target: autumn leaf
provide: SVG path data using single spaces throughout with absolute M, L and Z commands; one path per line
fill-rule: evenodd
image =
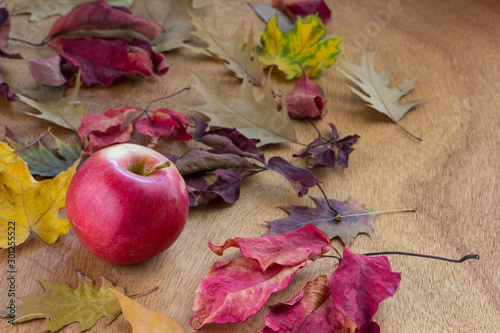
M 286 103 L 288 112 L 291 117 L 299 119 L 306 118 L 322 118 L 327 112 L 325 105 L 326 101 L 325 101 L 323 89 L 318 84 L 313 84 L 305 73 L 297 80 L 294 90 L 285 96 Z
M 386 299 L 394 295 L 399 285 L 401 278 L 401 274 L 393 272 L 387 257 L 383 256 L 377 257 L 371 257 L 353 253 L 345 246 L 343 253 L 343 257 L 339 266 L 334 272 L 329 280 L 329 285 L 333 298 L 334 305 L 346 316 L 353 320 L 358 327 L 356 331 L 360 333 L 367 332 L 380 332 L 379 326 L 373 321 L 373 317 L 377 310 L 380 303 Z
M 148 112 L 148 116 L 137 120 L 135 123 L 135 127 L 138 132 L 150 136 L 151 138 L 149 145 L 151 147 L 156 145 L 161 137 L 167 136 L 171 135 L 178 140 L 184 141 L 188 141 L 192 139 L 192 135 L 186 132 L 189 124 L 182 113 L 167 109 L 162 108 Z
M 394 62 L 388 67 L 380 72 L 376 72 L 374 66 L 375 51 L 370 51 L 368 42 L 362 50 L 362 64 L 359 66 L 343 61 L 344 66 L 352 72 L 356 77 L 351 76 L 341 69 L 339 69 L 344 75 L 359 87 L 361 91 L 351 86 L 349 86 L 353 92 L 367 102 L 367 105 L 382 113 L 386 114 L 393 122 L 398 122 L 410 109 L 426 100 L 422 99 L 409 102 L 402 104 L 398 101 L 413 89 L 416 78 L 406 79 L 401 83 L 395 87 L 391 88 L 388 86 L 393 72 L 396 66 Z
M 298 194 L 299 198 L 308 193 L 309 188 L 321 182 L 321 180 L 314 175 L 311 171 L 297 167 L 293 165 L 289 162 L 279 156 L 273 156 L 268 162 L 265 169 L 274 171 L 278 173 L 287 179 L 292 187 Z
M 196 28 L 191 21 L 191 16 L 190 12 L 197 17 L 205 17 L 212 10 L 212 6 L 206 6 L 199 8 L 193 8 L 193 0 L 174 0 L 170 1 L 170 6 L 169 10 L 163 10 L 166 1 L 162 0 L 150 1 L 145 1 L 145 6 L 150 14 L 155 18 L 154 21 L 160 24 L 164 29 L 164 33 L 153 41 L 156 46 L 156 51 L 161 53 L 169 51 L 186 45 L 186 43 L 196 45 L 198 42 L 197 38 L 190 33 Z M 157 9 L 162 7 L 162 11 Z
M 122 311 L 125 318 L 129 321 L 132 326 L 134 333 L 185 333 L 186 331 L 177 323 L 173 320 L 160 313 L 152 311 L 116 290 L 114 289 L 109 289 L 109 291 L 117 297 Z
M 95 0 L 65 0 L 64 2 L 59 0 L 16 0 L 16 4 L 13 6 L 12 15 L 30 13 L 29 21 L 39 21 L 45 18 L 56 15 L 64 15 L 68 13 L 76 6 L 83 3 L 94 1 Z M 105 0 L 110 6 L 125 7 L 130 7 L 134 0 Z
M 363 233 L 368 234 L 371 238 L 374 228 L 374 223 L 376 212 L 363 206 L 354 199 L 350 198 L 343 202 L 331 199 L 328 200 L 333 209 L 337 210 L 338 214 L 342 219 L 338 219 L 336 214 L 329 207 L 327 201 L 323 198 L 312 198 L 318 207 L 298 206 L 279 207 L 291 214 L 287 217 L 276 220 L 267 222 L 270 226 L 270 231 L 265 235 L 276 235 L 299 229 L 308 224 L 312 224 L 322 231 L 327 234 L 329 238 L 340 237 L 346 246 L 350 246 L 356 235 Z
M 303 69 L 309 77 L 315 77 L 320 75 L 323 67 L 330 67 L 336 60 L 336 56 L 339 52 L 340 37 L 330 37 L 323 41 L 326 31 L 322 24 L 320 19 L 316 16 L 311 15 L 304 18 L 298 18 L 292 30 L 284 33 L 278 28 L 276 16 L 269 21 L 261 37 L 261 42 L 262 46 L 256 49 L 262 66 L 267 67 L 275 65 L 278 69 L 284 73 L 289 80 L 301 76 Z
M 327 236 L 322 232 L 312 225 L 308 225 L 300 229 L 275 236 L 265 236 L 246 238 L 239 237 L 231 239 L 227 239 L 223 246 L 217 246 L 209 243 L 210 249 L 218 255 L 222 255 L 225 250 L 230 247 L 238 247 L 243 256 L 257 260 L 264 271 L 272 265 L 276 264 L 284 266 L 295 266 L 307 260 L 314 260 L 333 249 Z
M 9 11 L 7 7 L 2 7 L 4 8 L 0 8 L 0 57 L 14 58 L 21 58 L 20 54 L 13 54 L 9 51 L 8 46 L 8 40 L 10 32 L 10 27 L 11 25 Z
M 240 322 L 244 321 L 263 307 L 272 294 L 287 287 L 298 270 L 306 266 L 306 262 L 296 266 L 290 267 L 275 264 L 263 271 L 258 261 L 250 258 L 241 257 L 230 260 L 214 263 L 209 273 L 202 279 L 197 291 L 195 303 L 193 310 L 194 314 L 190 321 L 191 327 L 198 329 L 209 323 L 219 323 L 219 324 Z
M 0 142 L 0 161 L 10 163 L 14 163 L 18 162 L 19 158 L 19 155 L 17 151 L 13 148 L 6 142 Z
M 288 16 L 295 22 L 298 16 L 303 17 L 314 14 L 317 14 L 321 20 L 323 24 L 327 24 L 330 21 L 331 11 L 323 0 L 273 0 L 272 2 L 274 7 L 286 9 L 285 10 Z
M 81 68 L 81 75 L 84 83 L 88 86 L 97 83 L 106 87 L 112 85 L 115 79 L 126 74 L 134 74 L 150 78 L 155 74 L 161 76 L 167 73 L 168 67 L 164 59 L 163 55 L 154 52 L 152 46 L 147 42 L 142 40 L 136 39 L 129 43 L 121 39 L 115 38 L 78 38 L 68 39 L 62 38 L 48 44 L 48 45 L 59 51 L 62 57 L 70 64 Z
M 53 57 L 41 59 L 28 59 L 28 67 L 32 75 L 36 80 L 39 84 L 57 87 L 66 84 L 66 80 L 62 74 L 60 64 L 61 66 L 62 57 L 58 55 Z
M 4 168 L 0 175 L 0 219 L 0 230 L 6 231 L 9 225 L 15 224 L 15 246 L 24 242 L 32 232 L 39 236 L 45 243 L 54 243 L 60 235 L 67 233 L 70 228 L 69 222 L 58 218 L 59 210 L 65 207 L 65 197 L 67 188 L 71 179 L 75 172 L 78 161 L 66 171 L 60 173 L 53 179 L 36 182 L 32 177 L 25 162 L 21 160 L 14 163 L 4 163 Z M 7 232 L 1 232 L 0 237 L 0 248 L 8 248 Z
M 107 317 L 106 323 L 109 324 L 121 313 L 120 305 L 117 298 L 110 290 L 116 290 L 120 292 L 124 292 L 123 287 L 117 287 L 107 280 L 102 277 L 102 286 L 98 287 L 92 280 L 78 273 L 79 281 L 78 286 L 75 290 L 65 283 L 60 282 L 40 281 L 46 292 L 42 295 L 34 295 L 22 297 L 23 302 L 16 308 L 16 319 L 14 323 L 18 323 L 41 318 L 48 319 L 41 325 L 41 331 L 47 331 L 54 332 L 74 322 L 80 322 L 80 330 L 89 330 L 101 317 Z
M 108 5 L 105 1 L 94 1 L 81 4 L 75 7 L 67 14 L 56 21 L 53 25 L 48 35 L 50 37 L 65 32 L 86 29 L 84 30 L 95 29 L 122 29 L 131 30 L 141 34 L 151 40 L 159 36 L 163 31 L 162 27 L 130 12 L 124 8 L 112 7 Z
M 6 83 L 2 75 L 0 73 L 0 94 L 6 98 L 7 100 L 12 101 L 17 100 L 17 95 L 11 91 L 10 87 L 7 82 Z
M 227 68 L 235 73 L 238 78 L 244 79 L 245 77 L 255 84 L 261 86 L 261 81 L 263 76 L 263 72 L 259 65 L 258 59 L 252 55 L 254 46 L 253 39 L 253 32 L 251 28 L 247 38 L 245 38 L 245 30 L 242 22 L 231 37 L 221 38 L 216 28 L 215 19 L 205 22 L 202 18 L 192 15 L 192 23 L 196 29 L 190 33 L 194 35 L 209 44 L 205 48 L 209 55 L 214 55 L 223 61 Z M 192 49 L 196 51 L 197 47 Z
M 353 322 L 334 306 L 333 299 L 328 286 L 328 279 L 326 275 L 320 275 L 316 279 L 309 281 L 303 289 L 287 303 L 280 303 L 270 306 L 270 312 L 265 318 L 265 327 L 258 332 L 261 333 L 296 333 L 300 332 L 305 333 L 309 332 L 320 333 L 354 333 L 356 326 Z
M 236 94 L 231 95 L 219 89 L 219 84 L 213 79 L 210 81 L 205 81 L 192 73 L 191 74 L 197 83 L 193 86 L 205 99 L 207 103 L 202 105 L 186 106 L 188 108 L 202 113 L 210 118 L 210 125 L 231 128 L 235 128 L 242 134 L 249 138 L 261 140 L 257 144 L 261 146 L 272 143 L 287 142 L 292 142 L 296 141 L 296 135 L 286 109 L 280 112 L 276 110 L 276 103 L 269 92 L 267 93 L 262 100 L 258 101 L 252 91 L 252 86 L 248 81 L 244 79 Z
M 63 127 L 76 131 L 80 127 L 81 119 L 85 114 L 83 106 L 78 99 L 78 94 L 81 84 L 79 75 L 76 80 L 74 88 L 65 97 L 66 87 L 55 87 L 41 86 L 37 91 L 27 91 L 22 94 L 17 94 L 19 100 L 38 110 L 42 114 L 37 114 L 25 112 L 25 114 L 45 120 L 49 121 Z
M 38 146 L 34 145 L 23 149 L 25 145 L 8 140 L 11 146 L 16 149 L 21 159 L 27 163 L 31 174 L 38 175 L 45 177 L 53 177 L 71 167 L 80 157 L 82 149 L 78 144 L 68 144 L 62 141 L 53 135 L 52 134 L 57 146 L 57 153 L 64 159 L 61 159 L 55 155 L 44 146 L 41 141 L 38 141 Z

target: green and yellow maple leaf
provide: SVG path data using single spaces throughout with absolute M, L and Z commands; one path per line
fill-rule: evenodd
M 36 182 L 29 172 L 27 164 L 20 160 L 14 163 L 1 163 L 0 182 L 0 248 L 6 248 L 11 245 L 7 238 L 9 227 L 15 226 L 15 246 L 24 242 L 32 232 L 39 236 L 45 243 L 54 243 L 60 235 L 67 233 L 70 228 L 69 222 L 58 217 L 59 210 L 65 207 L 65 198 L 68 185 L 75 172 L 79 161 L 75 162 L 72 167 L 58 175 L 53 179 Z
M 17 307 L 15 324 L 35 319 L 46 318 L 47 320 L 42 324 L 41 331 L 47 331 L 54 332 L 74 322 L 80 322 L 80 330 L 89 330 L 101 317 L 107 317 L 106 323 L 109 324 L 121 313 L 120 305 L 118 300 L 111 290 L 113 290 L 123 293 L 125 289 L 112 285 L 114 284 L 102 277 L 102 286 L 98 287 L 92 280 L 78 273 L 79 279 L 79 286 L 75 289 L 64 283 L 60 282 L 40 281 L 45 290 L 44 295 L 33 295 L 22 297 L 23 302 Z
M 278 28 L 277 16 L 275 16 L 268 22 L 266 27 L 261 36 L 261 42 L 262 46 L 257 48 L 257 52 L 262 66 L 266 67 L 274 65 L 286 75 L 288 80 L 302 76 L 302 68 L 309 77 L 313 77 L 318 76 L 321 72 L 323 67 L 330 67 L 336 60 L 336 56 L 339 52 L 339 45 L 341 41 L 342 37 L 330 37 L 323 41 L 326 31 L 320 19 L 315 15 L 310 15 L 303 18 L 298 17 L 294 26 L 289 32 L 283 32 Z

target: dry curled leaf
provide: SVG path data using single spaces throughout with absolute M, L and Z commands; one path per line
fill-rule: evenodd
M 98 287 L 92 280 L 78 273 L 79 283 L 76 289 L 72 288 L 65 283 L 60 282 L 40 281 L 45 290 L 44 295 L 33 295 L 22 297 L 23 302 L 17 307 L 15 324 L 35 319 L 43 318 L 46 319 L 41 326 L 41 331 L 47 331 L 54 332 L 74 322 L 80 322 L 80 330 L 89 330 L 101 317 L 107 317 L 106 323 L 109 324 L 121 313 L 120 305 L 117 298 L 110 290 L 116 290 L 120 292 L 124 292 L 124 288 L 115 286 L 109 281 L 102 277 L 102 286 Z
M 124 316 L 132 326 L 133 329 L 133 333 L 184 333 L 186 332 L 178 323 L 162 314 L 157 312 L 152 311 L 116 290 L 110 289 L 110 290 L 118 299 Z
M 388 67 L 380 72 L 376 72 L 374 66 L 375 51 L 370 51 L 368 42 L 362 50 L 362 64 L 359 66 L 343 61 L 344 66 L 352 72 L 357 77 L 353 77 L 344 71 L 339 69 L 344 75 L 358 86 L 364 93 L 357 89 L 349 86 L 353 92 L 367 102 L 369 106 L 382 113 L 386 114 L 392 121 L 397 122 L 411 109 L 415 106 L 425 101 L 424 99 L 409 102 L 402 104 L 398 101 L 413 89 L 416 78 L 406 79 L 401 83 L 395 87 L 389 88 L 389 84 L 392 74 L 396 67 L 394 62 Z
M 235 128 L 246 137 L 260 140 L 258 144 L 260 146 L 272 143 L 287 142 L 292 142 L 296 141 L 296 134 L 293 127 L 285 107 L 282 111 L 277 111 L 275 102 L 271 94 L 267 92 L 262 100 L 257 100 L 252 91 L 252 86 L 245 78 L 235 95 L 231 95 L 221 90 L 218 83 L 213 79 L 210 81 L 206 81 L 191 73 L 196 82 L 194 87 L 206 99 L 206 104 L 201 105 L 187 106 L 187 108 L 202 113 L 210 118 L 210 125 L 217 126 Z

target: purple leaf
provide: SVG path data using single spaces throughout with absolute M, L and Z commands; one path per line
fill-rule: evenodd
M 4 80 L 2 75 L 0 73 L 0 94 L 4 96 L 7 100 L 12 101 L 13 101 L 17 100 L 17 96 L 12 92 L 9 86 Z
M 222 169 L 244 168 L 245 169 L 256 169 L 260 167 L 251 163 L 242 157 L 234 154 L 217 154 L 201 149 L 194 149 L 187 152 L 178 159 L 175 164 L 182 176 L 211 170 Z
M 270 159 L 267 164 L 266 169 L 274 171 L 278 173 L 287 179 L 300 197 L 308 193 L 309 188 L 321 182 L 311 171 L 305 169 L 299 168 L 293 165 L 281 157 L 275 156 Z
M 41 59 L 28 59 L 28 67 L 32 75 L 36 80 L 40 84 L 44 85 L 57 87 L 66 84 L 66 80 L 62 74 L 60 64 L 61 66 L 62 57 L 58 55 L 53 57 Z
M 16 59 L 22 58 L 20 54 L 13 54 L 9 51 L 8 46 L 8 40 L 10 32 L 10 28 L 11 24 L 10 19 L 10 14 L 7 7 L 3 7 L 5 8 L 0 8 L 0 57 L 4 57 Z
M 307 75 L 303 72 L 302 76 L 298 80 L 293 91 L 285 96 L 287 109 L 290 116 L 298 119 L 307 118 L 322 118 L 327 113 L 327 109 L 325 107 L 325 102 L 323 90 L 320 86 L 311 82 Z
M 318 207 L 298 206 L 279 207 L 291 214 L 287 217 L 267 222 L 271 227 L 267 235 L 275 235 L 280 234 L 298 229 L 308 224 L 312 224 L 325 233 L 331 239 L 338 236 L 348 247 L 353 242 L 354 237 L 361 233 L 367 233 L 371 238 L 374 228 L 375 212 L 363 206 L 355 200 L 350 198 L 343 202 L 331 199 L 328 200 L 333 209 L 337 210 L 342 219 L 338 220 L 335 214 L 330 208 L 324 198 L 313 198 Z

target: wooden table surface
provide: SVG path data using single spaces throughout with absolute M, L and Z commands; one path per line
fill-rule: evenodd
M 339 58 L 357 64 L 361 62 L 361 48 L 367 33 L 376 49 L 376 69 L 383 69 L 396 59 L 398 65 L 393 83 L 418 75 L 416 87 L 405 100 L 428 98 L 427 102 L 408 113 L 399 123 L 424 141 L 416 142 L 386 117 L 371 109 L 347 87 L 348 80 L 335 68 L 342 68 L 340 60 L 314 81 L 325 89 L 328 113 L 317 125 L 325 132 L 332 121 L 344 134 L 361 135 L 346 169 L 316 171 L 329 198 L 344 200 L 350 196 L 376 210 L 396 208 L 416 208 L 417 213 L 387 214 L 377 216 L 373 238 L 358 236 L 350 248 L 355 252 L 404 251 L 456 258 L 473 253 L 481 254 L 480 261 L 470 260 L 461 264 L 399 256 L 389 256 L 393 270 L 402 273 L 401 285 L 394 297 L 383 302 L 374 318 L 385 332 L 500 332 L 499 215 L 500 127 L 500 1 L 491 0 L 419 1 L 404 0 L 384 1 L 327 1 L 333 12 L 331 21 L 327 26 L 329 34 L 345 36 Z M 136 300 L 151 309 L 166 314 L 191 332 L 188 324 L 200 279 L 209 270 L 212 263 L 222 259 L 208 250 L 208 240 L 221 245 L 226 238 L 258 236 L 268 230 L 265 221 L 287 216 L 277 205 L 313 205 L 310 199 L 297 197 L 283 178 L 271 173 L 261 173 L 246 180 L 242 185 L 240 201 L 232 205 L 214 204 L 202 210 L 191 209 L 186 228 L 178 241 L 162 255 L 143 263 L 129 266 L 115 266 L 96 259 L 85 250 L 71 231 L 49 246 L 98 284 L 101 276 L 125 288 L 129 295 L 159 286 L 158 290 Z M 143 107 L 151 100 L 177 91 L 194 83 L 189 70 L 206 79 L 216 77 L 226 89 L 233 89 L 241 82 L 219 62 L 185 49 L 179 49 L 165 54 L 170 69 L 167 75 L 150 79 L 135 77 L 120 79 L 110 89 L 97 86 L 81 89 L 80 98 L 90 113 L 104 113 L 107 109 L 128 106 Z M 77 277 L 68 267 L 32 238 L 17 248 L 17 291 L 19 295 L 40 294 L 44 291 L 36 280 L 62 281 L 76 287 Z M 25 115 L 21 111 L 34 111 L 19 101 L 11 103 L 0 97 L 0 127 L 7 126 L 21 139 L 28 142 L 49 128 L 64 141 L 78 142 L 77 134 L 56 125 Z M 45 57 L 55 53 L 49 47 L 35 48 L 12 42 L 10 48 L 23 54 L 24 60 L 0 59 L 0 72 L 15 91 L 36 86 L 25 64 L 28 58 Z M 224 34 L 231 34 L 242 20 L 258 33 L 265 27 L 244 1 L 217 1 L 218 24 Z M 318 274 L 329 274 L 337 267 L 335 261 L 319 260 L 299 272 L 287 289 L 271 297 L 269 304 L 287 300 Z M 37 42 L 43 39 L 55 18 L 31 24 L 25 15 L 12 18 L 11 36 Z M 267 306 L 244 323 L 206 326 L 202 332 L 255 332 L 263 327 Z M 203 103 L 203 98 L 192 90 L 155 106 L 185 111 L 184 104 Z M 120 315 L 110 326 L 101 319 L 89 332 L 132 332 L 128 322 Z M 289 159 L 300 147 L 294 144 L 280 144 L 263 149 L 267 156 L 279 155 Z M 315 136 L 314 130 L 305 122 L 294 121 L 300 142 L 309 143 Z M 1 278 L 0 304 L 7 305 L 6 254 L 0 257 Z M 273 73 L 273 83 L 279 92 L 289 92 L 295 83 L 286 81 L 281 74 Z M 35 332 L 40 328 L 41 320 L 4 329 L 9 332 Z M 189 148 L 188 144 L 161 144 L 159 150 L 178 154 Z M 131 11 L 149 18 L 142 1 L 137 0 Z M 78 332 L 78 324 L 71 324 L 61 332 Z M 234 249 L 221 258 L 228 259 L 237 255 Z M 310 195 L 321 196 L 318 188 L 311 188 Z M 333 244 L 340 250 L 343 245 L 336 239 Z M 11 8 L 15 0 L 6 2 Z

